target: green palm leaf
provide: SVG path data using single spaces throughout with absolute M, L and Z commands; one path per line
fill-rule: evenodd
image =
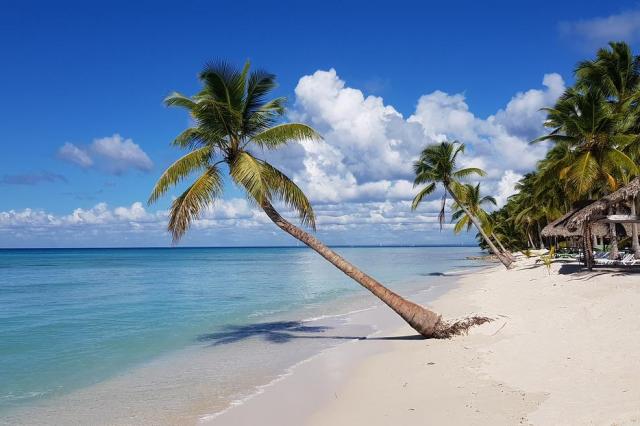
M 288 123 L 272 127 L 254 136 L 251 141 L 263 148 L 270 149 L 275 149 L 293 141 L 306 141 L 304 140 L 315 141 L 323 139 L 314 129 L 307 125 L 298 123 Z
M 211 147 L 207 146 L 192 151 L 179 159 L 166 169 L 157 182 L 148 200 L 149 204 L 153 203 L 160 197 L 165 194 L 170 187 L 174 186 L 193 172 L 208 167 L 208 162 L 211 156 Z
M 170 211 L 170 216 L 168 228 L 172 235 L 174 243 L 178 241 L 189 228 L 193 220 L 198 219 L 203 209 L 209 206 L 222 193 L 223 185 L 219 170 L 215 167 L 208 167 L 206 171 L 182 194 L 173 201 Z

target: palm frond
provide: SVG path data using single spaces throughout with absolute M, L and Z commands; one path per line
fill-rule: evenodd
M 148 200 L 148 204 L 152 204 L 165 193 L 170 187 L 174 186 L 193 172 L 208 167 L 208 163 L 212 152 L 210 146 L 206 146 L 192 151 L 179 159 L 166 169 L 156 183 L 152 192 Z
M 476 175 L 481 176 L 481 177 L 486 176 L 486 172 L 483 170 L 479 168 L 474 167 L 470 167 L 468 168 L 460 169 L 452 173 L 453 177 L 458 178 L 462 178 L 467 177 L 472 175 Z
M 418 193 L 414 198 L 412 202 L 411 208 L 412 210 L 416 210 L 424 198 L 434 192 L 436 185 L 435 183 L 431 183 L 418 192 Z
M 170 211 L 168 229 L 172 235 L 174 243 L 178 241 L 189 228 L 193 220 L 199 218 L 201 212 L 220 196 L 223 188 L 223 183 L 219 171 L 216 167 L 210 166 L 205 171 L 186 191 L 173 201 Z
M 266 181 L 269 187 L 271 197 L 283 202 L 286 206 L 297 212 L 300 219 L 301 224 L 308 226 L 314 230 L 316 229 L 315 219 L 315 215 L 311 204 L 302 190 L 282 172 L 266 162 L 262 162 L 263 172 Z
M 271 149 L 275 149 L 293 141 L 315 141 L 323 139 L 315 130 L 306 124 L 296 123 L 287 123 L 272 127 L 254 136 L 251 140 L 262 148 Z
M 164 99 L 165 105 L 171 107 L 175 106 L 184 108 L 190 111 L 194 109 L 198 105 L 192 99 L 188 97 L 177 92 L 173 92 Z

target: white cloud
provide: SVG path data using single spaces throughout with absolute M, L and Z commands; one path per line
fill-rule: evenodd
M 576 38 L 585 43 L 587 48 L 600 47 L 610 41 L 620 41 L 624 40 L 630 42 L 640 40 L 640 11 L 636 10 L 630 10 L 604 17 L 599 17 L 574 21 L 567 21 L 559 23 L 559 29 L 562 35 L 574 39 Z
M 525 92 L 517 93 L 509 102 L 504 110 L 499 110 L 492 119 L 495 123 L 502 126 L 510 134 L 524 139 L 530 141 L 540 136 L 541 124 L 545 118 L 545 113 L 539 110 L 543 107 L 553 105 L 566 89 L 564 81 L 560 75 L 556 73 L 544 75 L 543 82 L 544 89 L 531 89 Z
M 416 191 L 412 184 L 412 163 L 427 144 L 449 139 L 456 139 L 467 144 L 467 150 L 461 159 L 461 165 L 481 167 L 488 172 L 488 178 L 483 181 L 483 192 L 500 195 L 498 183 L 509 170 L 510 178 L 532 169 L 548 148 L 544 145 L 530 145 L 529 141 L 543 133 L 544 114 L 538 110 L 545 106 L 552 105 L 565 88 L 563 78 L 556 73 L 544 75 L 541 89 L 533 89 L 518 93 L 504 107 L 485 119 L 476 116 L 470 109 L 463 94 L 450 94 L 438 91 L 420 97 L 414 113 L 408 119 L 377 96 L 365 96 L 360 90 L 350 87 L 331 69 L 302 77 L 296 88 L 296 104 L 290 118 L 311 124 L 323 134 L 325 141 L 318 143 L 306 143 L 269 155 L 269 159 L 282 168 L 302 187 L 316 205 L 326 203 L 354 203 L 401 200 L 410 200 Z
M 495 196 L 498 207 L 500 207 L 506 204 L 508 197 L 509 197 L 517 192 L 515 186 L 518 181 L 523 178 L 523 175 L 516 173 L 511 170 L 506 170 L 496 187 L 496 194 Z
M 545 106 L 552 105 L 565 88 L 562 78 L 557 74 L 546 74 L 543 80 L 544 90 L 534 89 L 515 95 L 504 109 L 499 110 L 496 114 L 482 120 L 470 111 L 463 94 L 452 95 L 439 91 L 423 96 L 419 99 L 416 111 L 408 120 L 421 123 L 426 137 L 432 140 L 455 139 L 466 144 L 467 150 L 461 159 L 464 165 L 473 165 L 485 169 L 491 179 L 499 179 L 507 168 L 522 172 L 533 169 L 537 161 L 544 156 L 547 149 L 546 145 L 530 145 L 529 141 L 543 133 L 544 114 L 538 110 Z
M 57 246 L 82 245 L 96 246 L 113 245 L 147 245 L 151 242 L 165 246 L 171 241 L 166 229 L 168 218 L 168 211 L 147 211 L 141 202 L 135 202 L 130 205 L 111 208 L 105 203 L 99 203 L 89 209 L 78 208 L 67 214 L 58 215 L 41 210 L 29 209 L 0 212 L 0 241 L 8 246 L 33 245 Z M 357 203 L 321 204 L 315 210 L 321 238 L 331 243 L 373 243 L 384 242 L 406 243 L 408 237 L 417 233 L 421 236 L 420 242 L 433 242 L 435 238 L 446 242 L 447 236 L 442 235 L 430 236 L 428 232 L 438 230 L 437 213 L 440 201 L 434 200 L 425 203 L 418 212 L 411 212 L 409 201 L 390 201 Z M 211 245 L 264 244 L 287 245 L 295 242 L 277 228 L 264 213 L 252 206 L 246 199 L 235 198 L 227 200 L 220 200 L 205 210 L 201 218 L 193 223 L 193 230 L 185 236 L 183 244 L 187 245 L 191 243 Z M 282 214 L 295 222 L 296 216 L 283 209 Z
M 269 160 L 286 172 L 311 198 L 317 217 L 319 237 L 331 244 L 423 243 L 450 242 L 451 232 L 440 233 L 437 217 L 442 193 L 437 191 L 414 213 L 410 208 L 410 200 L 417 191 L 412 184 L 412 163 L 427 144 L 447 139 L 458 139 L 469 147 L 461 159 L 461 166 L 478 166 L 489 172 L 482 184 L 483 195 L 494 195 L 501 205 L 514 192 L 514 183 L 546 153 L 546 145 L 528 145 L 529 140 L 543 132 L 541 107 L 552 104 L 564 89 L 564 82 L 558 74 L 545 74 L 541 87 L 517 93 L 505 106 L 487 118 L 478 117 L 469 106 L 463 94 L 450 94 L 438 91 L 419 97 L 415 112 L 407 118 L 378 96 L 364 96 L 362 91 L 347 86 L 334 70 L 316 72 L 300 79 L 296 89 L 296 102 L 290 118 L 311 124 L 323 134 L 325 141 L 294 144 L 284 150 L 265 152 Z M 102 244 L 121 245 L 130 243 L 166 245 L 170 239 L 166 231 L 167 211 L 148 212 L 142 203 L 137 202 L 130 205 L 112 208 L 102 202 L 89 209 L 77 209 L 66 215 L 55 215 L 44 211 L 30 210 L 0 212 L 0 241 L 27 241 L 38 236 L 46 236 L 57 244 L 61 241 L 71 241 L 70 245 L 91 240 Z M 244 199 L 235 198 L 221 201 L 206 210 L 201 219 L 194 223 L 195 232 L 187 233 L 183 243 L 212 245 L 293 244 L 294 240 L 277 230 L 267 217 Z M 116 136 L 98 139 L 86 148 L 77 148 L 99 167 L 114 173 L 121 173 L 128 169 L 148 170 L 152 165 L 148 157 L 132 140 Z M 294 216 L 284 213 L 294 221 Z
M 80 147 L 67 141 L 58 151 L 58 157 L 63 160 L 76 164 L 84 168 L 87 168 L 95 166 L 109 173 L 119 175 L 131 169 L 136 169 L 144 172 L 151 170 L 153 163 L 146 153 L 136 144 L 130 139 L 124 139 L 118 134 L 112 135 L 114 136 L 96 139 L 88 146 L 84 147 Z
M 63 160 L 73 163 L 85 168 L 89 167 L 93 165 L 93 161 L 87 152 L 79 148 L 75 145 L 67 141 L 63 146 L 59 148 L 58 153 L 58 157 Z

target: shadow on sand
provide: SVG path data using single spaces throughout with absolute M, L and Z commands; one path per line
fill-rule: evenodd
M 640 266 L 629 266 L 619 265 L 613 266 L 599 265 L 595 265 L 592 272 L 587 271 L 584 265 L 575 263 L 562 264 L 558 272 L 561 275 L 575 275 L 577 280 L 582 280 L 586 281 L 602 275 L 621 276 L 640 274 Z
M 323 326 L 310 326 L 301 321 L 277 321 L 273 322 L 256 323 L 245 325 L 228 325 L 224 327 L 222 331 L 200 335 L 196 339 L 201 342 L 209 342 L 214 346 L 233 343 L 252 338 L 261 338 L 269 342 L 281 344 L 289 342 L 295 339 L 326 339 L 349 340 L 425 340 L 423 336 L 417 335 L 378 337 L 354 336 L 335 336 L 322 334 L 331 329 L 331 327 Z

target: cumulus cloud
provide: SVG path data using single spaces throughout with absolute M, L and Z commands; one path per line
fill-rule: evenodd
M 463 94 L 435 91 L 419 98 L 414 112 L 406 117 L 378 96 L 365 96 L 361 90 L 348 86 L 333 69 L 302 76 L 295 90 L 295 105 L 290 114 L 290 119 L 311 124 L 324 136 L 324 141 L 295 143 L 285 149 L 263 153 L 267 159 L 287 173 L 309 196 L 316 212 L 319 237 L 331 244 L 376 244 L 437 243 L 450 242 L 451 233 L 439 233 L 438 214 L 442 192 L 435 192 L 415 213 L 410 210 L 411 199 L 417 191 L 412 184 L 412 163 L 427 144 L 455 138 L 466 144 L 468 149 L 461 159 L 461 166 L 479 166 L 489 173 L 482 181 L 483 194 L 495 196 L 501 206 L 514 191 L 514 185 L 546 152 L 546 145 L 529 145 L 529 141 L 543 132 L 541 107 L 553 104 L 564 89 L 564 82 L 558 74 L 545 74 L 541 87 L 517 93 L 494 114 L 484 118 L 473 113 Z M 158 245 L 166 245 L 170 239 L 166 231 L 167 211 L 150 212 L 140 203 L 113 208 L 101 203 L 89 209 L 77 209 L 66 215 L 57 215 L 37 210 L 9 211 L 0 213 L 0 235 L 30 239 L 39 232 L 75 240 L 98 232 L 102 241 L 114 241 L 113 245 L 121 245 L 139 235 L 145 235 L 144 245 L 154 240 Z M 184 244 L 231 245 L 279 245 L 296 243 L 291 238 L 278 231 L 265 215 L 245 200 L 233 198 L 211 205 L 193 226 L 196 231 L 185 235 Z M 111 173 L 121 173 L 128 169 L 149 170 L 151 162 L 141 149 L 130 140 L 115 136 L 98 140 L 86 147 L 68 146 L 65 151 L 75 164 L 82 165 L 81 156 L 71 148 L 75 147 L 92 162 L 84 167 L 105 167 L 105 162 L 113 161 L 118 167 L 111 165 Z M 295 216 L 285 210 L 284 215 L 295 221 Z M 465 234 L 469 242 L 474 237 Z
M 89 145 L 84 147 L 68 142 L 58 149 L 58 157 L 63 160 L 77 165 L 84 168 L 97 167 L 102 170 L 112 174 L 119 175 L 124 173 L 129 170 L 134 169 L 146 172 L 152 169 L 153 163 L 146 153 L 136 144 L 130 139 L 124 139 L 118 134 L 114 134 L 113 136 L 96 139 Z
M 6 174 L 0 178 L 0 184 L 11 185 L 27 185 L 32 186 L 44 183 L 67 182 L 67 179 L 62 175 L 46 171 L 41 171 L 41 172 L 22 174 L 12 174 L 14 175 Z
M 135 202 L 128 206 L 111 207 L 102 201 L 90 208 L 77 208 L 67 214 L 58 215 L 42 210 L 34 209 L 12 210 L 0 212 L 0 245 L 14 246 L 27 245 L 99 245 L 148 245 L 151 241 L 160 245 L 167 245 L 170 240 L 166 227 L 168 220 L 168 211 L 148 211 L 141 202 Z M 409 201 L 391 201 L 317 205 L 316 213 L 320 237 L 333 244 L 376 244 L 381 241 L 400 244 L 406 243 L 408 237 L 439 229 L 437 219 L 438 199 L 426 203 L 419 213 L 411 213 Z M 185 236 L 183 244 L 230 245 L 245 245 L 249 244 L 278 245 L 295 244 L 294 240 L 279 230 L 264 213 L 252 206 L 246 199 L 235 198 L 219 201 L 205 209 L 201 218 L 193 223 L 192 231 Z M 296 221 L 296 215 L 283 209 L 282 213 L 292 221 Z M 432 238 L 421 242 L 434 242 Z
M 284 169 L 306 192 L 315 204 L 357 203 L 391 201 L 409 201 L 416 192 L 412 184 L 412 163 L 427 144 L 454 138 L 467 144 L 467 151 L 461 159 L 461 165 L 481 167 L 489 173 L 483 184 L 484 192 L 507 197 L 507 181 L 533 168 L 538 160 L 543 157 L 547 149 L 546 145 L 530 145 L 529 141 L 543 133 L 544 114 L 538 110 L 545 106 L 552 105 L 565 89 L 563 78 L 556 73 L 544 75 L 541 89 L 532 89 L 515 94 L 506 106 L 487 118 L 478 117 L 470 109 L 463 94 L 450 94 L 437 90 L 419 98 L 415 112 L 406 118 L 379 96 L 365 96 L 361 90 L 350 87 L 331 69 L 302 77 L 295 90 L 296 104 L 290 118 L 311 124 L 323 134 L 324 142 L 304 142 L 300 146 L 269 155 L 269 159 Z
M 624 40 L 631 42 L 640 40 L 640 10 L 629 10 L 619 13 L 604 17 L 598 17 L 574 21 L 564 21 L 559 24 L 559 30 L 562 35 L 568 38 L 578 39 L 589 49 L 601 46 L 610 41 L 617 41 Z
M 509 197 L 517 192 L 515 186 L 519 180 L 523 178 L 523 175 L 516 173 L 511 170 L 506 170 L 500 180 L 497 184 L 497 189 L 495 197 L 498 207 L 503 206 L 507 201 Z
M 58 153 L 58 157 L 62 160 L 70 162 L 85 168 L 89 167 L 93 165 L 93 161 L 89 155 L 86 151 L 79 148 L 75 145 L 71 143 L 67 142 L 63 146 L 59 148 Z

